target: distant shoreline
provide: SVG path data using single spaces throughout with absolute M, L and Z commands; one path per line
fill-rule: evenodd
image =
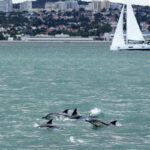
M 2 41 L 4 40 L 0 41 L 0 43 L 111 43 L 111 41 L 95 41 L 97 40 L 93 41 L 95 40 L 91 41 L 85 41 L 87 40 L 83 41 Z

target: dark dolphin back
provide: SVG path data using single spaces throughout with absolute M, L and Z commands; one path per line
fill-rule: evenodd
M 115 121 L 109 122 L 111 123 L 109 124 L 116 125 L 117 121 L 118 120 L 113 120 Z
M 52 119 L 48 121 L 47 124 L 52 124 L 53 119 Z
M 63 113 L 68 114 L 69 109 L 67 109 L 63 111 Z
M 77 108 L 73 111 L 72 116 L 74 116 L 78 115 L 77 110 Z

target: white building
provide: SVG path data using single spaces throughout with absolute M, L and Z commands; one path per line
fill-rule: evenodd
M 67 4 L 66 6 L 65 2 L 61 1 L 55 3 L 55 8 L 61 11 L 63 11 L 67 10 Z
M 89 2 L 88 5 L 87 5 L 83 8 L 88 11 L 93 11 L 93 3 L 91 2 Z
M 55 3 L 51 2 L 46 2 L 45 5 L 45 10 L 50 11 L 57 9 L 55 7 Z
M 12 6 L 12 0 L 0 0 L 0 11 L 5 12 L 11 12 L 13 7 Z
M 52 10 L 56 10 L 65 11 L 69 9 L 73 9 L 71 10 L 76 9 L 76 11 L 79 7 L 78 2 L 75 0 L 67 0 L 65 1 L 59 1 L 54 3 L 50 2 L 46 2 L 45 6 L 45 10 L 52 11 Z
M 78 2 L 75 0 L 66 0 L 65 3 L 67 5 L 67 9 L 73 9 L 77 10 L 79 7 Z
M 23 1 L 25 2 L 20 3 L 20 11 L 26 11 L 31 12 L 32 10 L 32 1 Z
M 109 0 L 92 0 L 92 4 L 93 8 L 92 6 L 94 12 L 98 12 L 104 9 L 109 9 L 110 8 L 110 4 Z

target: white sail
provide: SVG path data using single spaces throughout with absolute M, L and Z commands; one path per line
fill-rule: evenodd
M 136 41 L 145 41 L 141 32 L 138 24 L 134 14 L 133 9 L 129 1 L 130 0 L 128 0 L 127 7 L 127 41 L 131 40 Z
M 125 45 L 125 42 L 123 32 L 123 18 L 124 10 L 124 6 L 123 6 L 119 20 L 115 33 L 112 43 L 111 48 L 111 50 L 114 50 L 115 47 L 117 47 Z

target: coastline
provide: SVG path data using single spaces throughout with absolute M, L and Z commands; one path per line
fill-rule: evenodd
M 95 41 L 97 40 L 89 41 L 84 40 L 86 41 L 72 41 L 74 40 L 70 41 L 72 40 L 66 41 L 61 41 L 63 40 L 57 41 L 37 41 L 39 40 L 35 41 L 11 41 L 4 40 L 0 41 L 0 43 L 111 43 L 111 41 Z

